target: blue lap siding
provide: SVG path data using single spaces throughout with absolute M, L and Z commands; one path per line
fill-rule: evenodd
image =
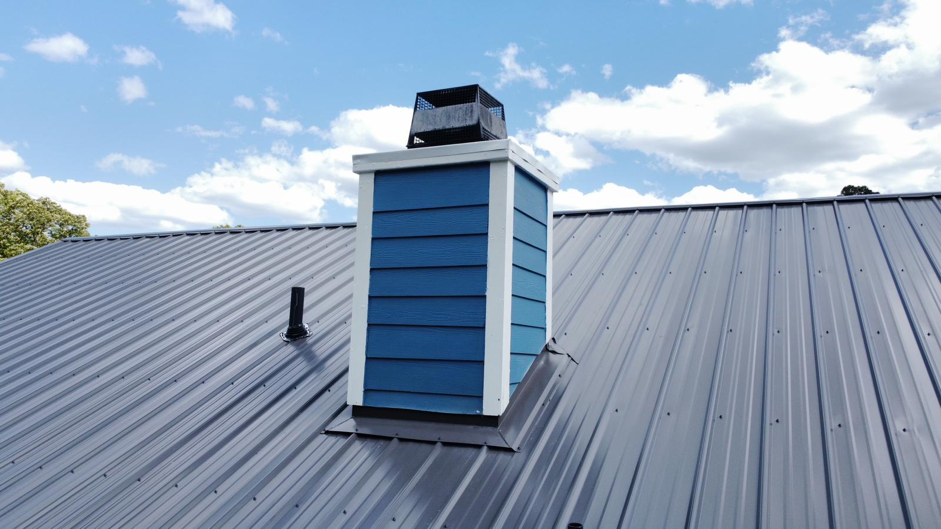
M 514 179 L 514 200 L 512 290 L 511 331 L 510 387 L 511 394 L 523 378 L 535 359 L 546 343 L 546 312 L 548 228 L 547 189 L 523 171 L 517 168 Z
M 363 405 L 450 413 L 477 414 L 482 413 L 484 337 L 490 170 L 489 163 L 377 172 L 375 178 L 369 304 Z

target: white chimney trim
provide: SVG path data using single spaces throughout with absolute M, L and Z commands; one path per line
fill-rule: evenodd
M 483 415 L 496 416 L 501 415 L 509 401 L 512 296 L 512 262 L 515 179 L 516 175 L 513 163 L 509 161 L 495 161 L 490 163 L 490 176 L 486 305 L 485 326 Z
M 374 173 L 368 172 L 359 174 L 359 201 L 355 250 L 352 321 L 351 330 L 351 346 L 348 379 L 348 404 L 363 406 L 366 353 L 366 342 L 372 236 L 374 185 L 375 180 Z
M 560 180 L 556 174 L 547 168 L 530 153 L 511 140 L 507 139 L 419 148 L 396 151 L 357 155 L 353 155 L 353 172 L 360 174 L 389 170 L 491 161 L 510 161 L 531 175 L 553 192 L 558 191 Z
M 553 337 L 552 330 L 552 313 L 553 307 L 552 303 L 553 281 L 553 254 L 554 250 L 553 237 L 553 230 L 554 218 L 553 214 L 554 198 L 554 193 L 548 191 L 547 196 L 547 271 L 546 277 L 547 281 L 546 290 L 546 343 Z

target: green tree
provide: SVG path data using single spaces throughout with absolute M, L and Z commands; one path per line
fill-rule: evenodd
M 863 186 L 847 185 L 842 190 L 840 194 L 842 196 L 847 196 L 868 195 L 879 194 L 879 192 L 874 191 L 864 185 Z
M 0 182 L 0 260 L 6 259 L 68 237 L 88 236 L 89 224 L 85 216 L 72 214 L 50 199 L 44 198 L 35 199 L 21 191 L 7 189 Z
M 237 224 L 234 226 L 232 226 L 228 224 L 219 224 L 221 225 L 216 225 L 211 228 L 216 229 L 227 229 L 238 228 L 242 228 L 245 226 L 241 224 Z

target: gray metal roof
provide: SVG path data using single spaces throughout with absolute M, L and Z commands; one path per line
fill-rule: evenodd
M 518 451 L 320 433 L 344 409 L 355 227 L 318 226 L 94 238 L 57 243 L 0 264 L 0 526 L 231 525 L 538 527 L 580 522 L 586 527 L 637 526 L 938 527 L 941 521 L 941 208 L 936 195 L 864 199 L 663 208 L 556 215 L 554 318 L 559 343 L 580 362 L 566 362 Z M 287 319 L 289 286 L 306 286 L 311 339 L 287 344 L 277 338 Z

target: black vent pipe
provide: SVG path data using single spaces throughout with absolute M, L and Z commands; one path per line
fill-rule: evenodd
M 308 337 L 311 333 L 307 324 L 303 323 L 304 299 L 305 289 L 302 287 L 292 287 L 291 292 L 291 297 L 288 329 L 284 332 L 279 334 L 284 341 L 288 342 Z

